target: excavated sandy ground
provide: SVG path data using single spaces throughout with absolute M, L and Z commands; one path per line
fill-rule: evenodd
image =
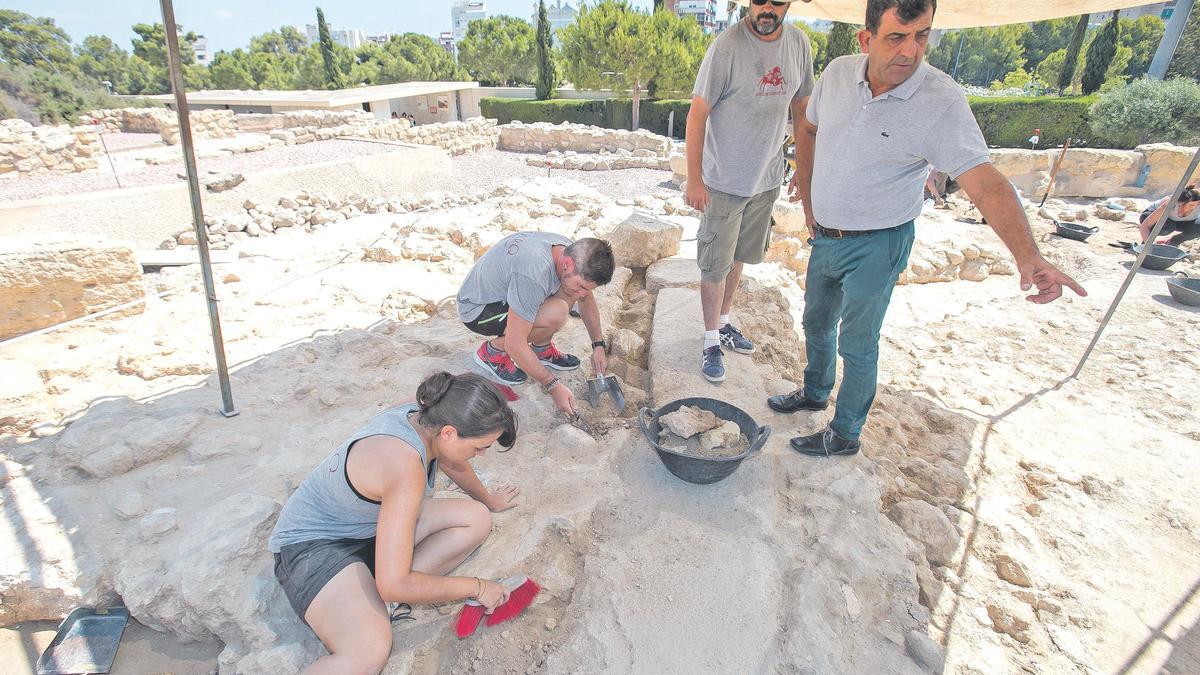
M 764 398 L 791 389 L 803 366 L 798 276 L 776 263 L 754 267 L 733 317 L 761 347 L 754 357 L 728 355 L 729 380 L 718 388 L 701 380 L 698 369 L 699 305 L 686 261 L 674 266 L 664 289 L 646 292 L 646 273 L 621 271 L 601 295 L 606 331 L 625 327 L 646 339 L 646 348 L 613 360 L 632 402 L 623 419 L 591 410 L 595 441 L 566 425 L 536 388 L 520 389 L 521 438 L 513 451 L 476 460 L 484 480 L 508 479 L 523 486 L 521 507 L 496 516 L 493 536 L 463 573 L 496 576 L 525 570 L 546 588 L 532 609 L 519 620 L 460 642 L 449 632 L 455 606 L 415 608 L 415 620 L 397 624 L 389 673 L 691 672 L 902 673 L 944 669 L 952 673 L 1200 671 L 1200 522 L 1198 394 L 1200 312 L 1170 301 L 1160 273 L 1140 273 L 1079 381 L 1067 379 L 1126 273 L 1130 257 L 1102 243 L 1134 238 L 1130 224 L 1096 221 L 1104 230 L 1087 245 L 1046 236 L 1047 220 L 1034 223 L 1046 253 L 1084 283 L 1092 295 L 1040 306 L 1025 302 L 1013 276 L 897 287 L 881 347 L 880 392 L 857 457 L 821 461 L 792 453 L 786 439 L 822 428 L 830 414 L 784 416 L 769 413 Z M 603 232 L 631 211 L 583 187 L 559 179 L 428 213 L 362 217 L 311 233 L 295 231 L 239 244 L 243 258 L 216 271 L 238 417 L 221 418 L 198 274 L 192 267 L 146 277 L 153 289 L 191 288 L 153 301 L 143 315 L 88 324 L 3 348 L 0 369 L 32 368 L 45 383 L 46 426 L 4 444 L 4 507 L 0 618 L 4 623 L 57 616 L 74 604 L 121 599 L 144 625 L 221 651 L 221 672 L 291 672 L 321 653 L 313 635 L 292 615 L 272 577 L 264 540 L 284 499 L 331 447 L 381 407 L 407 397 L 432 369 L 467 370 L 476 341 L 455 321 L 451 298 L 474 253 L 448 244 L 439 263 L 362 261 L 364 249 L 425 231 L 551 228 L 574 236 Z M 774 428 L 766 447 L 720 484 L 696 487 L 670 476 L 641 437 L 631 409 L 647 395 L 656 406 L 691 394 L 720 397 Z M 998 246 L 987 228 L 954 221 L 954 212 L 933 211 L 919 223 L 918 239 Z M 11 636 L 0 642 L 0 661 L 25 662 L 28 649 Z M 581 354 L 588 336 L 574 321 L 558 343 Z M 566 215 L 540 207 L 554 197 L 575 205 Z M 695 218 L 668 216 L 685 227 L 685 242 L 695 235 Z M 217 667 L 201 651 L 191 657 L 198 671 Z M 534 216 L 496 221 L 495 208 Z M 569 375 L 580 391 L 587 372 Z

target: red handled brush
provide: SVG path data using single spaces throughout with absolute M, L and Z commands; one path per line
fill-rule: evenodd
M 497 384 L 497 386 L 505 397 L 507 401 L 514 402 L 520 399 L 520 398 L 513 388 L 507 385 Z
M 494 626 L 517 617 L 530 606 L 541 589 L 538 584 L 524 575 L 517 575 L 498 582 L 509 592 L 509 599 L 503 604 L 495 608 L 492 614 L 487 615 L 486 626 Z M 485 608 L 475 600 L 467 600 L 461 610 L 455 626 L 456 634 L 460 640 L 472 635 L 485 615 Z

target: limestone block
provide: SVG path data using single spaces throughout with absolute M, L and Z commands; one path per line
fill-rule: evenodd
M 1144 163 L 1150 164 L 1151 170 L 1147 178 L 1145 195 L 1154 198 L 1171 192 L 1176 186 L 1190 162 L 1196 151 L 1195 147 L 1178 146 L 1167 143 L 1157 143 L 1138 146 L 1135 151 L 1144 157 Z M 1200 168 L 1190 177 L 1191 184 L 1200 180 Z M 1139 163 L 1134 171 L 1140 171 L 1143 164 Z
M 91 246 L 73 243 L 40 245 L 29 249 L 0 253 L 0 338 L 21 334 L 129 302 L 144 296 L 141 268 L 136 261 L 131 249 L 121 246 Z M 129 308 L 128 313 L 140 313 L 144 308 L 140 305 Z
M 680 258 L 666 258 L 654 263 L 647 268 L 646 279 L 646 291 L 652 294 L 656 294 L 664 288 L 698 288 L 700 283 L 699 267 L 694 259 Z
M 773 209 L 774 226 L 773 231 L 778 234 L 789 235 L 807 239 L 809 235 L 803 207 L 800 203 L 792 203 L 785 198 L 781 198 L 775 202 Z
M 1016 185 L 1021 192 L 1026 195 L 1041 194 L 1045 190 L 1056 154 L 1053 150 L 1035 151 L 1031 150 L 1003 148 L 989 150 L 990 160 L 997 170 Z M 1055 193 L 1064 194 L 1060 189 L 1056 189 Z
M 725 421 L 719 426 L 704 432 L 700 436 L 700 444 L 703 449 L 710 450 L 715 448 L 730 447 L 736 447 L 742 438 L 740 430 L 737 424 L 731 421 Z
M 646 268 L 659 260 L 677 254 L 682 236 L 682 227 L 642 214 L 634 213 L 603 236 L 611 245 L 618 265 L 633 268 Z
M 953 562 L 953 557 L 959 544 L 960 535 L 944 513 L 936 507 L 924 501 L 909 500 L 896 503 L 887 514 L 915 541 L 923 545 L 927 557 L 932 564 L 941 565 L 948 565 Z
M 723 421 L 712 412 L 689 406 L 684 406 L 677 410 L 657 418 L 664 430 L 668 429 L 682 438 L 690 438 L 721 426 Z
M 1055 184 L 1055 193 L 1063 196 L 1104 197 L 1114 196 L 1124 186 L 1133 183 L 1142 163 L 1136 153 L 1126 151 L 1085 148 L 1073 148 L 1068 150 L 1060 168 Z
M 631 362 L 637 362 L 643 357 L 645 349 L 645 339 L 633 331 L 625 328 L 618 328 L 610 334 L 609 343 L 610 351 L 612 355 Z
M 170 407 L 146 409 L 127 399 L 118 399 L 93 406 L 86 416 L 68 426 L 54 450 L 55 455 L 65 466 L 82 469 L 87 475 L 103 478 L 124 474 L 136 468 L 168 457 L 184 451 L 191 445 L 194 430 L 200 424 L 203 411 L 188 407 Z M 96 439 L 109 439 L 102 442 Z

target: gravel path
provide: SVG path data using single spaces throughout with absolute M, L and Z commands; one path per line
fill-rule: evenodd
M 526 179 L 547 175 L 547 169 L 530 166 L 525 163 L 528 154 L 494 150 L 485 150 L 472 154 L 462 155 L 452 159 L 452 179 L 460 183 L 464 193 L 489 192 L 513 177 Z M 670 181 L 671 175 L 670 171 L 650 169 L 627 169 L 603 171 L 591 171 L 552 169 L 548 174 L 552 177 L 567 178 L 585 184 L 614 199 L 635 197 L 646 194 L 654 194 L 665 197 L 678 193 L 678 189 Z
M 102 137 L 104 146 L 111 152 L 118 152 L 127 149 L 158 145 L 163 145 L 161 135 L 156 133 L 103 132 Z
M 276 147 L 257 152 L 220 157 L 197 159 L 198 171 L 236 172 L 243 173 L 393 152 L 397 150 L 396 146 L 378 143 L 346 140 L 331 140 L 300 145 Z M 105 158 L 99 157 L 99 170 L 75 174 L 42 175 L 23 178 L 0 176 L 0 202 L 72 194 L 118 188 Z M 145 186 L 183 182 L 177 175 L 184 172 L 181 154 L 179 163 L 162 165 L 147 165 L 135 172 L 122 174 L 120 180 L 123 187 Z
M 199 171 L 237 172 L 244 173 L 393 152 L 396 146 L 362 141 L 331 140 L 300 145 L 275 147 L 263 151 L 213 158 L 198 158 Z M 546 169 L 526 165 L 527 154 L 493 150 L 453 157 L 451 181 L 463 193 L 489 192 L 511 178 L 532 178 L 546 175 Z M 0 177 L 0 201 L 20 200 L 114 189 L 118 187 L 105 158 L 100 157 L 100 169 L 78 174 L 45 175 L 21 178 L 14 176 Z M 632 198 L 645 194 L 668 196 L 679 191 L 670 181 L 670 171 L 647 169 L 593 171 L 552 169 L 549 175 L 579 181 L 612 198 Z M 176 164 L 154 165 L 137 165 L 137 171 L 123 171 L 120 176 L 121 187 L 134 187 L 184 182 L 178 177 L 184 170 L 181 160 Z M 130 147 L 143 144 L 152 134 L 106 134 L 106 139 Z

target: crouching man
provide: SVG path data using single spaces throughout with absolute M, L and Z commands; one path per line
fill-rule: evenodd
M 577 412 L 573 393 L 552 371 L 570 371 L 580 366 L 580 358 L 558 351 L 552 338 L 563 326 L 575 303 L 592 342 L 591 362 L 596 375 L 605 373 L 607 365 L 599 309 L 591 291 L 611 281 L 615 264 L 611 247 L 603 240 L 588 237 L 575 242 L 556 233 L 522 232 L 503 238 L 485 253 L 469 272 L 457 296 L 459 316 L 470 331 L 489 338 L 476 351 L 474 359 L 495 381 L 508 385 L 522 385 L 531 378 L 538 382 L 560 410 L 571 416 Z

